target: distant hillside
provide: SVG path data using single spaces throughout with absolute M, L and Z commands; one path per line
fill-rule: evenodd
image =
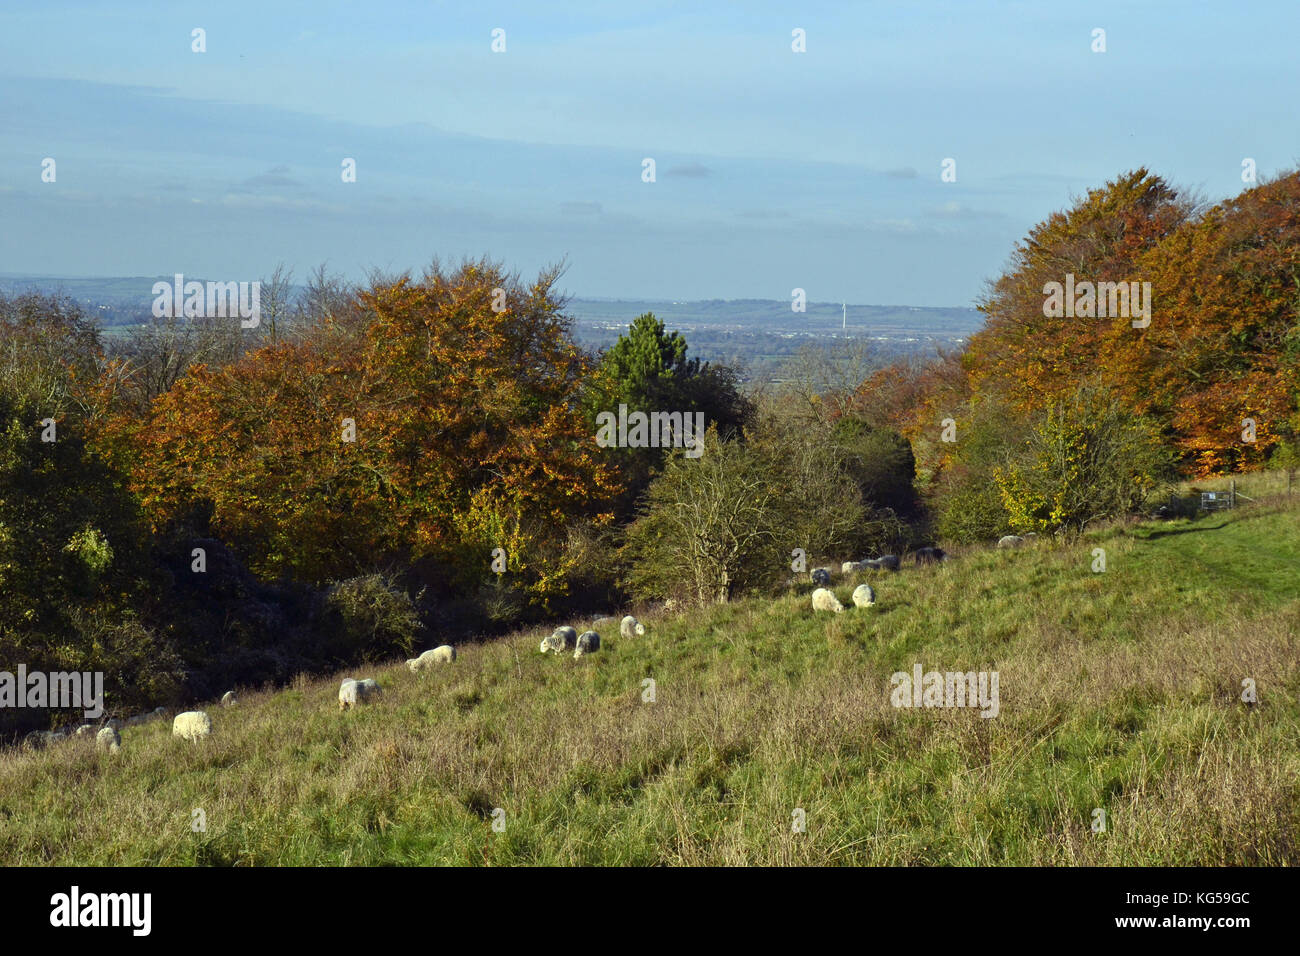
M 606 629 L 601 651 L 579 660 L 537 653 L 544 628 L 461 649 L 458 660 L 417 676 L 397 661 L 271 691 L 249 691 L 229 710 L 208 701 L 214 736 L 193 745 L 172 737 L 169 720 L 124 728 L 120 754 L 97 753 L 90 739 L 66 741 L 36 753 L 0 752 L 0 857 L 12 865 L 346 865 L 409 864 L 820 865 L 1300 865 L 1300 763 L 1294 741 L 1300 713 L 1300 610 L 1295 585 L 1300 553 L 1300 511 L 1284 494 L 1266 502 L 1258 474 L 1240 482 L 1261 503 L 1235 512 L 1103 529 L 1070 543 L 1045 540 L 1021 550 L 970 549 L 941 566 L 877 575 L 875 608 L 814 615 L 806 583 L 775 599 L 754 598 L 676 616 L 648 610 L 646 635 L 626 640 Z M 999 713 L 891 706 L 891 674 L 924 670 L 999 672 Z M 341 714 L 335 701 L 340 678 L 369 676 L 384 688 L 378 702 Z M 1105 548 L 1108 570 L 1094 574 L 1095 548 Z M 1242 702 L 1243 679 L 1254 680 L 1256 702 Z M 847 603 L 852 581 L 837 580 L 835 591 Z M 192 830 L 195 810 L 203 810 L 206 830 Z
M 567 310 L 575 320 L 575 338 L 592 350 L 610 346 L 637 315 L 653 311 L 670 329 L 682 332 L 690 345 L 691 355 L 705 360 L 741 363 L 754 370 L 774 367 L 805 344 L 829 344 L 846 338 L 871 340 L 884 358 L 932 352 L 935 345 L 957 348 L 984 323 L 982 314 L 968 307 L 934 308 L 848 304 L 846 317 L 840 303 L 809 302 L 805 313 L 794 313 L 788 300 L 749 299 L 700 301 L 571 299 Z M 149 320 L 155 281 L 172 281 L 173 276 L 135 277 L 70 277 L 0 274 L 0 291 L 11 294 L 31 291 L 64 292 L 98 315 L 106 329 L 120 329 Z M 186 276 L 204 282 L 203 276 Z

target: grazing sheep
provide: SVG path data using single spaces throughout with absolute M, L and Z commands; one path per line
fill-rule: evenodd
M 339 706 L 341 710 L 367 702 L 373 697 L 380 695 L 381 689 L 375 680 L 369 678 L 361 680 L 349 679 L 344 680 L 340 687 L 339 694 Z
M 874 591 L 869 584 L 864 583 L 858 586 L 854 591 L 852 595 L 853 604 L 857 607 L 867 607 L 872 606 L 875 602 L 875 596 Z
M 117 729 L 109 726 L 104 726 L 96 735 L 96 748 L 110 752 L 116 752 L 120 749 L 121 743 L 120 735 Z
M 187 740 L 195 740 L 201 737 L 208 737 L 211 733 L 212 726 L 210 716 L 201 711 L 191 711 L 178 714 L 173 720 L 173 736 L 180 737 Z
M 79 738 L 89 736 L 95 734 L 95 725 L 88 723 L 84 723 L 76 728 L 73 734 L 74 737 Z
M 348 678 L 341 683 L 338 695 L 339 709 L 343 710 L 358 703 L 358 695 L 356 687 L 357 683 L 355 679 Z
M 225 707 L 233 706 L 237 703 L 237 699 L 232 691 L 227 691 L 222 697 L 220 701 L 221 705 Z
M 1025 544 L 1025 538 L 1018 535 L 1007 535 L 1000 538 L 997 544 L 997 548 L 1015 548 Z
M 852 561 L 842 562 L 841 569 L 841 575 L 848 575 L 858 570 L 859 570 L 859 563 Z
M 552 635 L 542 641 L 540 647 L 542 653 L 554 652 L 558 653 L 575 647 L 578 640 L 578 633 L 573 627 L 562 626 L 555 629 Z
M 623 618 L 620 624 L 620 636 L 625 639 L 629 639 L 635 636 L 643 636 L 646 630 L 644 624 L 640 623 L 634 616 L 628 615 Z
M 943 549 L 933 547 L 919 548 L 915 553 L 915 561 L 918 566 L 937 563 L 946 560 L 947 556 Z
M 607 629 L 613 626 L 616 620 L 611 616 L 603 616 L 594 620 L 591 626 L 593 630 Z
M 843 606 L 838 600 L 832 591 L 825 588 L 819 588 L 812 593 L 812 606 L 815 611 L 823 611 L 839 613 L 844 610 Z
M 865 569 L 898 571 L 900 567 L 900 561 L 897 555 L 887 554 L 875 559 L 865 559 L 859 563 L 861 569 Z
M 600 637 L 598 633 L 594 631 L 586 631 L 577 638 L 576 646 L 573 657 L 576 659 L 586 654 L 595 652 L 600 649 Z
M 826 568 L 816 568 L 811 573 L 811 582 L 820 587 L 827 587 L 831 582 L 831 577 L 830 570 Z
M 438 663 L 450 663 L 456 659 L 456 650 L 450 645 L 439 645 L 441 646 L 423 652 L 416 658 L 407 660 L 406 664 L 412 672 L 417 672 Z

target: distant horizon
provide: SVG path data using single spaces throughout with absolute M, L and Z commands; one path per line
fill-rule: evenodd
M 628 303 L 680 303 L 685 304 L 715 302 L 733 303 L 754 302 L 769 303 L 790 301 L 786 299 L 755 296 L 741 296 L 737 297 L 711 296 L 692 298 L 676 296 L 614 296 L 586 295 L 565 289 L 561 294 L 568 298 L 589 302 Z M 176 273 L 132 274 L 96 274 L 36 273 L 0 271 L 0 279 L 29 280 L 127 280 L 131 279 L 154 280 L 171 278 Z M 897 309 L 940 310 L 979 310 L 975 304 L 921 305 L 904 302 L 845 302 L 841 300 L 810 299 L 806 303 L 808 307 L 821 306 Z M 208 281 L 210 277 L 201 273 L 186 274 L 197 281 Z M 296 289 L 305 288 L 301 283 L 291 282 L 291 286 Z M 418 277 L 418 271 L 408 270 L 413 277 Z

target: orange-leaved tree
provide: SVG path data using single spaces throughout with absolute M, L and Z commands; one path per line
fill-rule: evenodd
M 596 461 L 594 436 L 583 423 L 578 398 L 584 366 L 553 288 L 559 269 L 547 270 L 529 287 L 491 262 L 477 261 L 447 271 L 435 263 L 418 282 L 406 277 L 369 288 L 358 296 L 370 319 L 363 336 L 341 354 L 331 353 L 323 336 L 270 345 L 217 372 L 198 367 L 155 403 L 148 425 L 140 431 L 135 483 L 156 524 L 171 521 L 202 523 L 240 548 L 257 570 L 315 582 L 357 574 L 395 562 L 428 568 L 447 589 L 489 578 L 492 547 L 507 548 L 507 573 L 516 573 L 532 598 L 545 601 L 564 585 L 529 545 L 577 518 L 601 521 L 615 489 L 613 476 Z M 494 539 L 511 528 L 510 540 Z

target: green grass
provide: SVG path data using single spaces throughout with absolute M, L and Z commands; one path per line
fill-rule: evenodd
M 1300 821 L 1300 510 L 1276 496 L 1249 508 L 1188 521 L 1124 525 L 1014 551 L 968 549 L 943 566 L 873 576 L 878 606 L 851 608 L 852 581 L 835 583 L 845 614 L 813 615 L 806 586 L 776 599 L 753 599 L 676 616 L 646 615 L 647 635 L 626 641 L 607 633 L 600 653 L 578 660 L 539 655 L 540 630 L 462 650 L 456 663 L 416 676 L 399 665 L 348 672 L 374 675 L 385 689 L 379 702 L 345 714 L 336 709 L 337 680 L 303 680 L 280 692 L 245 692 L 232 710 L 209 705 L 215 736 L 193 745 L 171 738 L 168 722 L 126 728 L 116 756 L 75 740 L 43 752 L 0 754 L 0 859 L 12 864 L 327 865 L 348 864 L 1296 864 Z M 972 710 L 894 709 L 889 676 L 918 662 L 928 670 L 998 670 L 1001 714 L 985 720 Z M 1256 681 L 1258 704 L 1240 701 L 1242 678 Z M 1107 810 L 1107 832 L 1090 831 L 1093 808 Z M 1107 572 L 1092 573 L 1093 548 L 1105 548 Z M 807 833 L 791 832 L 794 808 L 806 810 Z M 656 681 L 657 702 L 641 702 L 644 677 Z M 195 807 L 206 811 L 206 833 L 190 829 Z M 505 832 L 490 827 L 495 807 L 505 810 Z

